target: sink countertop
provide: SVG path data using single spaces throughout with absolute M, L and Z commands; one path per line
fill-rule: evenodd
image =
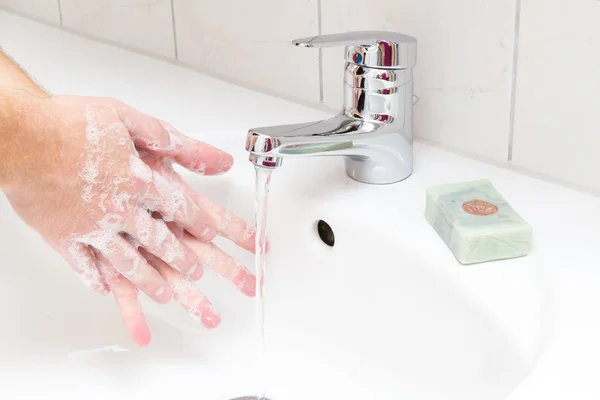
M 425 187 L 435 184 L 484 178 L 490 179 L 516 210 L 534 227 L 534 250 L 544 262 L 544 278 L 552 289 L 554 302 L 547 319 L 551 333 L 546 339 L 545 348 L 533 372 L 509 398 L 510 400 L 576 398 L 580 400 L 600 398 L 600 387 L 595 384 L 600 367 L 600 312 L 596 309 L 600 303 L 600 268 L 598 264 L 598 228 L 600 224 L 600 200 L 596 197 L 467 158 L 417 142 L 415 146 L 415 175 L 392 190 L 400 196 L 403 190 L 420 190 L 425 208 Z M 325 113 L 242 88 L 172 64 L 79 37 L 5 12 L 0 11 L 0 46 L 26 69 L 45 87 L 54 93 L 115 97 L 145 112 L 171 122 L 182 131 L 210 143 L 217 144 L 225 137 L 239 141 L 239 152 L 234 154 L 238 164 L 246 161 L 243 144 L 248 127 L 299 122 L 329 117 Z M 295 161 L 285 167 L 295 169 Z

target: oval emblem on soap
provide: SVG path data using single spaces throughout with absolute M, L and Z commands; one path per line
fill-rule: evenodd
M 462 207 L 464 211 L 472 215 L 482 216 L 486 216 L 494 214 L 498 212 L 498 207 L 495 205 L 486 201 L 476 199 L 463 203 Z

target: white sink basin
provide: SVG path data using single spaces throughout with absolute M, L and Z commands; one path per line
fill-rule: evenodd
M 429 177 L 418 168 L 409 180 L 392 186 L 372 186 L 355 182 L 346 176 L 341 159 L 284 160 L 284 166 L 273 174 L 269 219 L 270 251 L 266 281 L 267 394 L 274 400 L 368 399 L 489 400 L 505 398 L 529 373 L 541 348 L 543 289 L 539 259 L 533 254 L 523 259 L 461 267 L 423 218 L 424 192 Z M 99 297 L 81 286 L 67 265 L 18 220 L 3 197 L 0 201 L 0 246 L 5 274 L 0 283 L 0 307 L 3 317 L 0 344 L 3 367 L 11 366 L 1 379 L 0 394 L 12 392 L 43 394 L 50 387 L 67 396 L 131 398 L 154 398 L 192 392 L 202 400 L 218 400 L 256 393 L 254 317 L 254 302 L 214 275 L 208 274 L 199 284 L 223 315 L 223 324 L 211 332 L 202 328 L 175 304 L 161 306 L 145 301 L 153 341 L 147 349 L 136 348 L 128 338 L 112 299 Z M 237 163 L 230 174 L 210 179 L 184 174 L 195 188 L 251 221 L 254 213 L 254 172 L 242 148 L 242 140 L 223 136 L 208 139 L 235 154 Z M 336 244 L 331 249 L 318 237 L 315 224 L 320 219 L 327 221 L 335 232 Z M 252 268 L 253 256 L 220 239 L 221 246 Z M 23 386 L 25 380 L 42 382 L 35 386 Z
M 530 390 L 552 389 L 568 375 L 564 389 L 569 394 L 581 371 L 591 371 L 598 357 L 581 357 L 593 350 L 598 335 L 581 327 L 595 326 L 597 251 L 593 239 L 599 219 L 597 201 L 510 172 L 421 145 L 415 145 L 415 174 L 404 182 L 389 186 L 372 186 L 355 182 L 346 177 L 341 159 L 284 160 L 284 167 L 274 173 L 269 221 L 271 249 L 266 284 L 267 386 L 271 400 L 490 400 L 506 398 L 531 371 L 549 336 L 554 299 L 548 283 L 556 283 L 562 298 L 559 348 L 563 350 L 551 365 L 570 366 L 554 374 L 547 367 Z M 112 299 L 99 297 L 83 287 L 68 266 L 13 214 L 4 197 L 0 196 L 0 316 L 0 399 L 43 398 L 57 394 L 63 399 L 182 399 L 221 400 L 256 393 L 254 334 L 254 303 L 219 278 L 208 273 L 199 284 L 223 316 L 221 327 L 207 332 L 175 304 L 164 306 L 144 302 L 153 338 L 149 348 L 137 348 L 128 337 Z M 198 190 L 251 221 L 254 210 L 254 172 L 242 147 L 249 127 L 307 121 L 331 116 L 227 84 L 191 71 L 80 38 L 0 12 L 2 46 L 37 78 L 54 92 L 116 97 L 136 108 L 169 121 L 186 133 L 202 131 L 198 137 L 234 153 L 236 164 L 230 174 L 212 179 L 184 175 Z M 432 184 L 489 178 L 534 228 L 534 251 L 527 258 L 465 267 L 459 264 L 423 218 L 426 188 Z M 315 221 L 325 219 L 336 233 L 335 248 L 325 247 L 316 234 Z M 550 280 L 539 256 L 542 249 L 562 279 Z M 224 248 L 252 268 L 252 256 L 220 240 Z M 566 241 L 556 231 L 555 215 L 562 216 L 565 232 L 581 232 Z

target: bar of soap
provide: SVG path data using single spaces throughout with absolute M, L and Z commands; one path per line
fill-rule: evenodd
M 532 229 L 516 212 L 494 187 L 489 180 L 479 180 L 477 181 L 445 184 L 432 187 L 427 190 L 425 217 L 441 238 L 452 251 L 459 262 L 463 264 L 471 264 L 495 260 L 513 258 L 527 255 L 530 251 L 532 239 Z

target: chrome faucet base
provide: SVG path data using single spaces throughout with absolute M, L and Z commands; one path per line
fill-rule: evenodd
M 412 174 L 412 165 L 405 163 L 400 160 L 393 160 L 394 155 L 390 154 L 389 165 L 386 166 L 379 158 L 377 161 L 370 158 L 365 158 L 350 156 L 345 157 L 345 167 L 347 175 L 354 180 L 362 183 L 382 185 L 397 183 L 406 179 Z
M 412 173 L 411 161 L 404 162 L 397 160 L 393 160 L 394 156 L 390 154 L 389 167 L 383 166 L 381 162 L 377 162 L 367 157 L 355 156 L 344 156 L 346 173 L 352 179 L 361 183 L 376 184 L 393 184 L 407 179 Z M 257 167 L 273 169 L 281 166 L 283 157 L 267 157 L 251 154 L 249 160 Z M 398 161 L 403 164 L 398 166 Z

